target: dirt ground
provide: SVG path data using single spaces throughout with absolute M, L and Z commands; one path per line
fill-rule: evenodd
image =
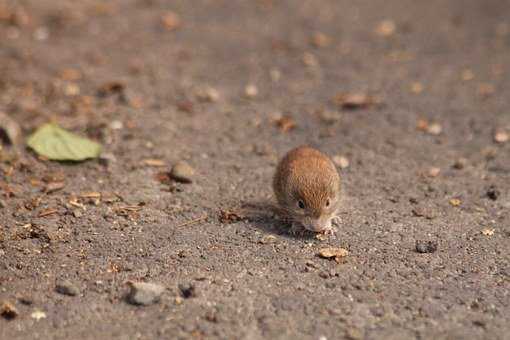
M 0 325 L 0 339 L 436 339 L 510 339 L 510 142 L 504 142 L 510 131 L 510 2 L 502 0 L 398 1 L 379 0 L 253 1 L 210 0 L 194 1 L 133 0 L 98 1 L 0 0 L 0 110 L 20 124 L 24 139 L 38 126 L 49 121 L 103 143 L 103 158 L 71 165 L 41 160 L 21 142 L 1 152 L 0 251 L 0 303 L 12 305 L 18 312 L 10 321 L 4 304 Z M 337 235 L 320 240 L 312 235 L 293 237 L 271 211 L 271 179 L 277 159 L 292 147 L 309 143 L 332 156 L 343 156 L 350 162 L 339 168 L 345 189 Z M 129 280 L 156 283 L 167 287 L 159 303 L 134 307 L 125 300 Z M 186 161 L 196 170 L 191 185 L 169 181 L 165 174 L 176 161 Z M 316 256 L 326 246 L 343 247 L 350 253 L 338 262 Z M 54 286 L 65 278 L 80 290 L 76 296 L 59 295 Z M 436 252 L 419 253 L 416 242 L 438 243 Z M 342 94 L 356 94 L 358 103 L 346 103 Z

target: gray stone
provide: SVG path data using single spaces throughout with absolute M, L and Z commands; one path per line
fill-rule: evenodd
M 192 178 L 194 175 L 195 171 L 188 163 L 181 161 L 175 164 L 172 168 L 170 173 L 170 177 L 176 181 L 183 183 L 192 183 Z
M 58 293 L 65 295 L 71 296 L 75 296 L 79 294 L 80 292 L 79 288 L 69 281 L 67 280 L 64 280 L 57 282 L 55 289 Z
M 128 282 L 130 287 L 130 291 L 127 296 L 127 301 L 134 305 L 148 305 L 156 303 L 160 301 L 161 296 L 165 289 L 164 286 L 152 283 L 136 282 Z

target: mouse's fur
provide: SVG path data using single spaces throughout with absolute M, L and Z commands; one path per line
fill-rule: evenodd
M 335 166 L 328 156 L 315 149 L 305 146 L 301 146 L 288 152 L 279 163 L 273 181 L 273 188 L 278 204 L 288 218 L 300 224 L 308 230 L 316 232 L 328 232 L 332 230 L 331 222 L 336 216 L 340 198 L 340 178 Z

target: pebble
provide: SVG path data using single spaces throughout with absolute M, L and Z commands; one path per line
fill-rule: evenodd
M 498 199 L 500 195 L 500 191 L 495 187 L 497 186 L 491 185 L 488 189 L 486 193 L 487 197 L 492 200 L 496 200 Z
M 319 118 L 324 122 L 328 124 L 333 124 L 337 122 L 341 119 L 341 114 L 337 111 L 326 110 L 328 109 L 319 111 Z
M 411 84 L 411 88 L 410 88 L 412 93 L 418 94 L 422 92 L 423 92 L 424 88 L 422 83 L 418 82 L 414 82 Z
M 431 135 L 440 135 L 442 132 L 442 126 L 438 123 L 431 123 L 427 128 L 427 133 Z
M 109 125 L 110 129 L 115 130 L 119 130 L 123 129 L 124 125 L 122 121 L 118 120 L 113 120 Z
M 39 321 L 41 319 L 45 319 L 47 316 L 45 312 L 37 309 L 31 313 L 31 317 L 36 320 Z
M 271 68 L 269 72 L 271 80 L 274 82 L 278 82 L 281 78 L 281 72 L 280 70 L 276 68 Z
M 429 177 L 433 177 L 433 178 L 438 176 L 440 173 L 441 169 L 437 167 L 431 167 L 430 169 L 429 167 L 428 173 L 427 173 Z
M 468 162 L 469 161 L 465 158 L 460 158 L 456 160 L 453 165 L 453 168 L 459 170 L 464 169 Z
M 197 296 L 197 292 L 196 288 L 193 284 L 189 283 L 184 283 L 186 284 L 179 284 L 178 287 L 181 294 L 183 298 L 190 298 L 195 297 Z
M 253 98 L 257 96 L 258 94 L 258 89 L 255 85 L 251 84 L 250 84 L 245 87 L 244 93 L 247 98 Z
M 10 116 L 5 113 L 0 111 L 0 139 L 3 144 L 10 145 L 17 144 L 21 136 L 21 129 L 17 122 L 13 120 Z
M 312 67 L 317 67 L 319 64 L 318 59 L 312 54 L 308 52 L 307 52 L 305 53 L 304 54 L 302 60 L 305 65 L 305 66 Z
M 107 167 L 116 162 L 116 158 L 114 154 L 112 153 L 102 153 L 99 158 L 99 163 L 104 166 Z
M 276 243 L 277 241 L 277 237 L 273 235 L 267 235 L 263 237 L 259 240 L 259 243 L 264 244 L 269 244 Z
M 169 31 L 172 31 L 178 28 L 181 24 L 181 20 L 178 14 L 172 11 L 167 11 L 167 12 L 163 14 L 161 18 L 161 22 L 164 28 Z
M 170 173 L 170 177 L 176 181 L 183 183 L 192 183 L 192 177 L 194 176 L 195 170 L 187 163 L 183 161 L 178 161 L 172 168 Z
M 6 319 L 9 320 L 11 320 L 17 317 L 18 316 L 18 312 L 16 308 L 11 303 L 7 302 L 3 302 L 0 306 L 0 315 Z
M 468 69 L 466 69 L 462 71 L 461 76 L 462 80 L 465 81 L 469 81 L 473 79 L 474 79 L 475 76 L 472 70 Z
M 161 296 L 165 289 L 165 287 L 161 285 L 152 283 L 136 282 L 128 282 L 130 290 L 127 296 L 127 302 L 128 302 L 134 305 L 140 305 L 144 306 L 156 303 L 160 301 Z
M 59 282 L 57 282 L 55 289 L 57 293 L 70 296 L 75 296 L 80 294 L 80 291 L 78 287 L 68 280 L 63 280 Z
M 325 34 L 321 32 L 316 32 L 313 36 L 311 40 L 312 45 L 319 48 L 322 47 L 326 47 L 330 45 L 331 43 L 331 38 Z
M 216 102 L 219 100 L 220 96 L 219 92 L 215 88 L 208 86 L 204 86 L 206 87 L 200 88 L 198 89 L 196 93 L 197 98 L 202 101 L 207 102 Z
M 72 213 L 75 218 L 81 218 L 83 215 L 82 211 L 78 209 L 74 209 L 73 208 Z
M 332 99 L 335 103 L 345 109 L 354 109 L 365 108 L 373 104 L 374 104 L 374 98 L 366 93 L 362 92 L 353 92 L 349 93 L 339 93 Z
M 417 240 L 415 245 L 417 253 L 432 253 L 436 251 L 438 246 L 437 242 L 433 241 L 421 241 Z
M 376 34 L 383 37 L 388 37 L 394 34 L 396 30 L 396 25 L 394 21 L 389 19 L 388 19 L 381 21 L 376 28 L 375 31 Z
M 494 141 L 497 143 L 505 143 L 509 141 L 510 139 L 510 135 L 505 131 L 497 131 L 494 135 Z

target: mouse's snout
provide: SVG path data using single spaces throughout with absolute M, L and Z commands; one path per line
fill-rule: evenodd
M 315 232 L 322 232 L 326 230 L 331 228 L 331 219 L 328 217 L 324 217 L 316 218 L 306 217 L 302 222 L 304 227 L 309 230 Z

